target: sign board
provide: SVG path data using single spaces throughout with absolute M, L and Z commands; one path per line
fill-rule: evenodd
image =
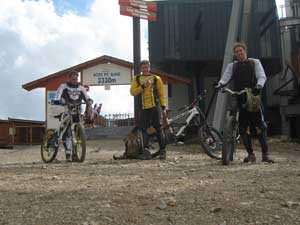
M 14 135 L 16 134 L 16 129 L 11 127 L 9 129 L 9 135 L 13 136 Z
M 128 68 L 111 63 L 109 64 L 100 64 L 86 69 L 82 71 L 82 81 L 83 85 L 87 84 L 88 85 L 127 85 L 131 83 L 131 77 L 132 73 L 131 68 Z
M 148 11 L 138 9 L 128 6 L 120 6 L 120 14 L 123 15 L 135 17 L 139 17 L 139 18 L 148 20 L 149 21 L 156 21 L 156 13 Z
M 56 129 L 58 128 L 60 123 L 59 121 L 60 120 L 53 117 L 60 114 L 64 112 L 64 107 L 62 106 L 55 105 L 51 105 L 51 100 L 54 100 L 56 95 L 56 91 L 47 91 L 47 119 L 47 129 Z
M 157 6 L 156 2 L 147 2 L 140 0 L 119 0 L 119 5 L 122 6 L 130 6 L 135 8 L 142 9 L 153 12 L 156 12 L 157 10 Z

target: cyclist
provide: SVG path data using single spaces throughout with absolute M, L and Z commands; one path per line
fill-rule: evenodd
M 236 42 L 233 47 L 233 53 L 236 59 L 233 63 L 228 64 L 224 73 L 221 79 L 218 84 L 217 88 L 227 85 L 231 81 L 233 81 L 233 87 L 234 91 L 240 91 L 246 88 L 251 88 L 254 96 L 260 95 L 263 87 L 266 81 L 266 76 L 263 68 L 261 64 L 260 60 L 256 59 L 247 58 L 247 50 L 246 45 L 242 42 Z M 242 96 L 237 99 L 237 106 L 239 109 L 240 114 L 239 119 L 239 131 L 248 155 L 244 160 L 245 163 L 250 162 L 255 162 L 256 160 L 251 141 L 251 134 L 257 134 L 261 147 L 262 153 L 262 162 L 274 163 L 274 161 L 269 157 L 269 153 L 266 138 L 266 129 L 267 127 L 264 121 L 261 106 L 259 112 L 250 112 L 246 110 L 243 106 L 245 100 L 245 96 Z
M 140 122 L 139 126 L 142 129 L 144 145 L 144 151 L 140 158 L 143 159 L 143 155 L 147 155 L 149 148 L 149 142 L 148 137 L 147 130 L 151 125 L 155 128 L 156 132 L 156 137 L 158 141 L 160 147 L 159 151 L 153 154 L 153 157 L 159 156 L 160 159 L 166 159 L 165 141 L 164 140 L 161 127 L 162 123 L 161 119 L 162 115 L 160 114 L 166 115 L 166 100 L 164 90 L 163 83 L 160 77 L 150 73 L 150 63 L 147 59 L 140 62 L 141 71 L 141 75 L 137 75 L 133 77 L 131 84 L 130 92 L 132 96 L 136 96 L 141 94 L 142 102 L 142 108 Z
M 87 109 L 92 102 L 92 101 L 88 96 L 85 88 L 78 83 L 78 76 L 79 76 L 77 71 L 70 71 L 68 74 L 68 79 L 67 83 L 63 84 L 61 84 L 57 91 L 56 97 L 56 101 L 58 101 L 63 104 L 66 103 L 82 103 L 82 99 L 87 105 Z M 64 147 L 65 147 L 66 161 L 71 161 L 72 144 L 71 135 L 71 131 L 70 126 L 65 133 L 63 137 Z M 67 116 L 69 113 L 68 108 L 65 104 L 65 109 L 64 116 Z

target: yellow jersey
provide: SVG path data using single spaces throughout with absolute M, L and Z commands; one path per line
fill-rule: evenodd
M 137 75 L 135 76 L 133 78 L 131 84 L 130 92 L 132 96 L 137 96 L 138 94 L 142 94 L 142 108 L 144 109 L 148 109 L 156 106 L 155 99 L 154 87 L 156 86 L 158 96 L 161 106 L 164 107 L 166 106 L 166 96 L 165 98 L 163 83 L 160 77 L 155 75 L 138 75 L 139 76 L 139 83 L 141 84 L 138 84 L 137 79 Z M 148 87 L 144 88 L 141 86 L 148 81 L 149 79 L 151 83 Z M 156 84 L 154 84 L 154 83 L 156 79 Z

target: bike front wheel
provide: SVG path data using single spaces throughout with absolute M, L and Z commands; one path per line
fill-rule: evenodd
M 74 134 L 75 136 L 73 140 L 74 140 L 73 146 L 74 146 L 73 150 L 72 161 L 77 162 L 84 162 L 86 154 L 86 138 L 84 129 L 82 125 L 83 124 L 77 123 L 79 124 L 75 124 L 74 130 Z
M 56 157 L 58 152 L 58 141 L 55 135 L 55 131 L 51 129 L 48 129 L 43 139 L 43 141 L 41 147 L 41 157 L 43 162 L 48 163 L 52 162 Z
M 229 115 L 228 115 L 226 119 L 226 123 L 224 131 L 224 143 L 222 151 L 222 164 L 225 165 L 229 165 L 230 161 L 233 161 L 233 157 L 236 145 L 236 132 L 237 134 L 236 127 L 235 119 L 233 116 Z
M 198 134 L 200 139 L 200 143 L 204 150 L 206 154 L 212 158 L 220 160 L 222 157 L 222 153 L 223 139 L 221 134 L 214 128 L 210 126 L 206 125 L 200 127 Z

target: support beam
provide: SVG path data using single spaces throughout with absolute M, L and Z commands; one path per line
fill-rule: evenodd
M 30 132 L 29 130 L 30 140 L 30 145 L 32 145 L 33 141 L 33 131 L 31 123 L 29 128 Z
M 134 73 L 135 75 L 140 74 L 140 66 L 139 66 L 141 59 L 141 50 L 140 31 L 140 19 L 136 17 L 133 17 L 133 49 L 134 69 Z M 138 124 L 140 120 L 141 108 L 141 104 L 142 104 L 140 95 L 134 97 L 134 114 L 136 126 Z
M 226 45 L 224 58 L 223 62 L 222 73 L 223 74 L 226 68 L 227 64 L 231 62 L 232 60 L 232 47 L 238 36 L 239 20 L 240 22 L 242 6 L 242 1 L 238 0 L 233 0 L 231 15 L 230 19 L 228 32 Z M 224 121 L 226 112 L 227 99 L 227 95 L 224 94 L 219 92 L 217 98 L 215 110 L 214 114 L 213 125 L 215 128 L 222 131 L 223 130 L 223 126 L 222 125 Z
M 249 44 L 249 28 L 251 27 L 252 7 L 253 0 L 246 0 L 244 1 L 243 12 L 242 18 L 241 33 L 241 41 L 244 41 L 248 46 Z

